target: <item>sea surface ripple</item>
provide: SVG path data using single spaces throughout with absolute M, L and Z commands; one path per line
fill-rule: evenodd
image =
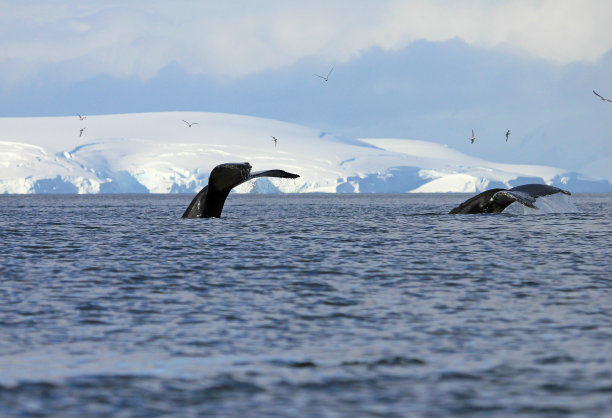
M 192 195 L 56 195 L 0 196 L 0 416 L 502 416 L 612 416 L 612 233 L 611 195 L 577 195 L 570 198 L 578 211 L 560 213 L 527 212 L 518 207 L 500 215 L 446 215 L 468 195 L 230 195 L 221 219 L 180 219 Z

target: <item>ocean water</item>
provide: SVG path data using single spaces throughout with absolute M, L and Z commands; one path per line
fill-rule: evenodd
M 574 195 L 567 200 L 546 202 L 541 211 L 526 211 L 517 206 L 500 215 L 446 215 L 469 195 L 230 195 L 221 219 L 180 219 L 192 195 L 0 196 L 0 416 L 241 416 L 489 416 L 612 416 L 612 195 Z

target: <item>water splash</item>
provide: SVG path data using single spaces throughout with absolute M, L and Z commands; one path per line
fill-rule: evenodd
M 522 205 L 523 214 L 527 215 L 534 214 L 570 213 L 579 213 L 581 212 L 575 204 L 570 196 L 559 193 L 558 192 L 557 194 L 541 197 L 536 200 L 536 205 L 539 209 L 533 209 Z

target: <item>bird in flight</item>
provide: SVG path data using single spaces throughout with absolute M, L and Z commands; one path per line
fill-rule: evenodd
M 472 130 L 472 135 L 470 139 L 472 144 L 473 144 L 476 138 L 475 135 L 473 128 Z
M 597 93 L 594 89 L 593 92 L 596 96 L 597 96 L 603 101 L 605 101 L 612 102 L 612 100 L 606 98 Z
M 272 136 L 272 140 L 274 143 L 276 148 L 277 144 L 278 139 L 276 137 Z
M 193 125 L 198 124 L 200 124 L 196 122 L 190 123 L 185 120 L 181 120 L 184 122 L 189 126 L 187 127 L 191 127 Z
M 83 116 L 79 114 L 77 114 L 77 115 L 82 122 L 84 119 L 86 119 L 87 116 Z
M 506 135 L 505 133 L 506 141 L 507 143 L 510 135 L 510 130 L 507 130 Z
M 79 137 L 81 137 L 83 133 L 86 128 L 84 127 L 85 128 L 81 128 L 79 131 Z
M 329 76 L 330 76 L 334 68 L 335 67 L 332 67 L 327 75 L 328 76 L 324 76 L 316 74 L 314 75 L 321 78 L 326 82 L 329 80 Z

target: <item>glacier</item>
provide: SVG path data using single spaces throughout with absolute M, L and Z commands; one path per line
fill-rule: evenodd
M 608 181 L 588 178 L 577 173 L 549 166 L 496 163 L 469 156 L 447 146 L 420 140 L 392 138 L 349 138 L 294 124 L 257 117 L 207 112 L 160 112 L 90 116 L 82 121 L 77 117 L 50 117 L 0 118 L 0 194 L 60 193 L 195 193 L 207 184 L 209 173 L 214 166 L 227 162 L 250 162 L 255 171 L 276 168 L 300 174 L 300 178 L 294 180 L 262 178 L 243 184 L 234 190 L 239 193 L 410 193 L 479 192 L 494 187 L 510 187 L 531 182 L 543 183 L 567 189 L 573 192 L 612 192 L 612 187 Z M 182 119 L 199 123 L 189 128 Z M 279 139 L 276 147 L 272 136 Z M 504 145 L 500 142 L 500 156 Z M 79 130 L 86 127 L 80 137 Z

